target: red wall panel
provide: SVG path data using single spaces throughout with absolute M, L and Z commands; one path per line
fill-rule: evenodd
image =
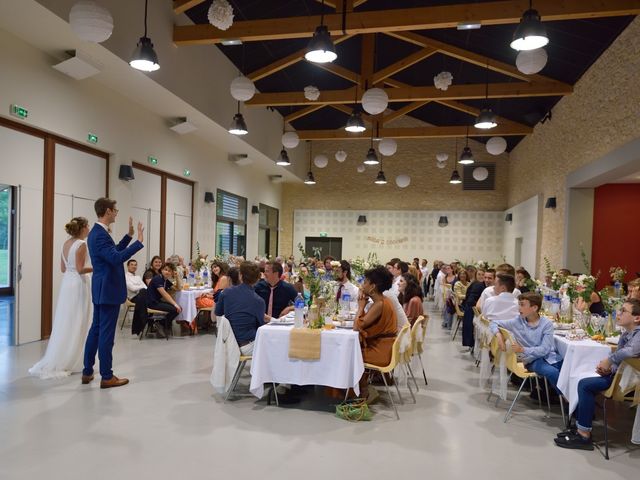
M 614 266 L 621 266 L 627 270 L 626 282 L 636 277 L 636 272 L 640 272 L 640 217 L 637 212 L 640 205 L 640 184 L 606 184 L 595 189 L 594 202 L 592 259 L 592 273 L 601 272 L 597 287 L 601 288 L 610 283 L 609 267 Z

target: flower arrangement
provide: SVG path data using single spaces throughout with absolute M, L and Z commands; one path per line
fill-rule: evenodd
M 612 296 L 608 288 L 604 288 L 598 292 L 603 304 L 605 312 L 610 315 L 611 315 L 621 307 L 624 302 L 623 298 Z
M 618 282 L 622 283 L 627 273 L 627 271 L 622 267 L 618 266 L 614 266 L 609 269 L 610 275 L 613 282 Z
M 301 274 L 302 279 L 304 284 L 308 287 L 310 294 L 310 298 L 309 303 L 311 304 L 313 300 L 321 295 L 323 282 L 322 279 L 322 275 L 326 272 L 322 269 L 318 269 L 315 273 L 310 272 L 306 274 Z
M 352 274 L 353 273 L 357 279 L 363 277 L 365 271 L 380 265 L 376 252 L 370 252 L 365 259 L 361 257 L 357 257 L 354 260 L 350 261 Z
M 478 260 L 474 264 L 476 268 L 485 271 L 494 267 L 494 265 L 489 263 L 489 262 L 483 260 Z
M 591 295 L 596 289 L 596 278 L 590 275 L 584 275 L 584 274 L 577 277 L 573 276 L 565 277 L 567 281 L 567 294 L 572 302 L 581 297 L 585 302 L 590 303 L 591 301 Z
M 196 242 L 196 256 L 191 262 L 194 271 L 199 272 L 203 267 L 208 266 L 207 255 L 203 255 L 200 250 L 199 242 Z

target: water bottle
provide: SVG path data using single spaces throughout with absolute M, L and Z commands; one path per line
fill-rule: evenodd
M 294 328 L 302 328 L 304 323 L 304 311 L 305 303 L 303 295 L 299 292 L 294 303 L 295 314 L 294 319 Z
M 208 287 L 209 285 L 209 278 L 208 271 L 206 268 L 203 272 L 202 276 L 203 278 L 203 283 L 205 287 Z
M 340 303 L 340 312 L 342 316 L 346 317 L 349 315 L 350 307 L 351 296 L 348 292 L 344 291 L 343 291 Z
M 195 284 L 195 274 L 194 272 L 190 272 L 189 274 L 188 281 L 189 284 L 192 288 Z
M 620 281 L 616 280 L 614 284 L 614 296 L 619 298 L 621 295 L 621 289 L 622 285 Z

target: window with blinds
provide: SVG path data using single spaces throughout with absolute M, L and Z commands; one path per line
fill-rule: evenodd
M 247 199 L 219 189 L 218 188 L 216 202 L 216 255 L 228 254 L 246 256 L 246 229 Z

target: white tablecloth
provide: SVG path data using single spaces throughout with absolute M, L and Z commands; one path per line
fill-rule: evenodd
M 343 389 L 352 388 L 359 396 L 359 381 L 364 371 L 364 365 L 357 332 L 345 329 L 323 330 L 321 334 L 321 358 L 317 360 L 306 360 L 290 359 L 288 355 L 291 326 L 266 325 L 258 328 L 251 365 L 251 379 L 250 392 L 260 399 L 264 395 L 264 383 L 284 383 L 298 385 L 320 385 Z
M 556 349 L 563 358 L 563 362 L 558 381 L 558 387 L 569 403 L 569 413 L 573 412 L 577 406 L 578 402 L 577 386 L 579 381 L 584 378 L 597 376 L 595 370 L 600 361 L 607 357 L 611 351 L 610 346 L 601 344 L 590 339 L 575 341 L 568 340 L 564 337 L 556 335 L 554 337 Z
M 196 299 L 205 293 L 212 292 L 213 288 L 204 288 L 200 289 L 181 290 L 176 292 L 175 299 L 182 309 L 182 311 L 176 318 L 176 320 L 181 320 L 190 322 L 194 320 L 197 314 Z

